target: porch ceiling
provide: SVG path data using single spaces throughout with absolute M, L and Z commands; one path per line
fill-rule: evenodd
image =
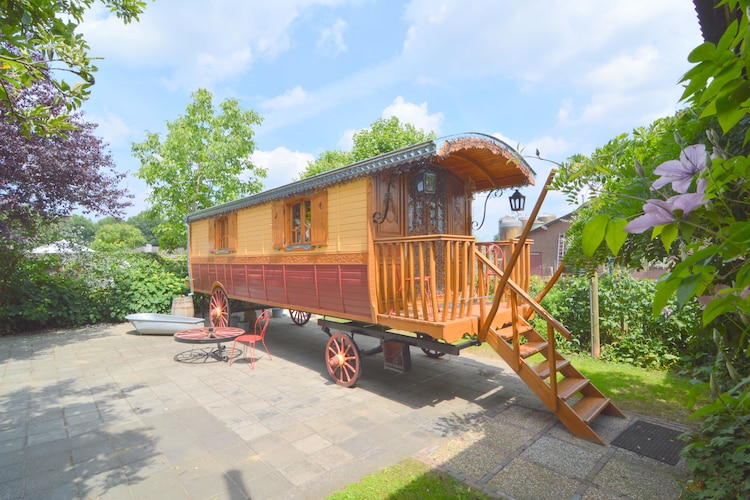
M 470 180 L 475 183 L 477 192 L 514 186 L 534 185 L 534 172 L 526 162 L 512 150 L 504 148 L 502 143 L 489 141 L 473 136 L 464 136 L 451 139 L 445 141 L 433 162 L 448 169 L 466 182 Z

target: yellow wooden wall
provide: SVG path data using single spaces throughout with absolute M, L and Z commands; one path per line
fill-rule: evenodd
M 327 188 L 328 192 L 328 245 L 310 250 L 288 251 L 273 249 L 271 227 L 272 203 L 240 209 L 238 213 L 238 228 L 236 257 L 294 254 L 307 254 L 341 252 L 350 253 L 367 253 L 367 226 L 370 220 L 367 213 L 368 204 L 367 195 L 367 179 L 363 178 Z M 212 219 L 209 218 L 191 222 L 191 257 L 210 257 L 209 246 L 208 226 Z

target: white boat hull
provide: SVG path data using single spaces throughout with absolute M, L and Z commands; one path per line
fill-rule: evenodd
M 177 332 L 193 328 L 203 327 L 205 323 L 203 318 L 151 313 L 128 314 L 125 319 L 131 322 L 139 334 L 168 335 L 172 335 Z

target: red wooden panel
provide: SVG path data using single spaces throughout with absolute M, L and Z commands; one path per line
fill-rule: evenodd
M 317 266 L 317 278 L 318 300 L 322 309 L 333 311 L 343 311 L 343 302 L 341 294 L 339 265 L 329 265 L 327 266 Z
M 358 265 L 354 266 L 342 266 L 342 288 L 344 303 L 344 313 L 368 316 L 370 315 L 369 285 L 367 279 L 367 269 L 366 265 Z
M 193 282 L 193 288 L 196 290 L 205 290 L 209 288 L 210 284 L 207 284 L 208 280 L 208 266 L 205 264 L 193 264 L 191 270 L 191 275 Z
M 283 304 L 287 303 L 286 298 L 283 265 L 265 265 L 266 293 L 269 301 Z
M 268 300 L 266 288 L 264 282 L 264 266 L 259 264 L 247 265 L 247 277 L 248 297 L 255 301 L 262 302 Z
M 317 292 L 315 282 L 315 265 L 287 265 L 285 268 L 285 279 L 288 302 L 302 310 L 314 309 L 317 308 Z
M 238 297 L 250 298 L 246 277 L 246 265 L 234 265 L 231 267 L 232 289 L 232 294 Z

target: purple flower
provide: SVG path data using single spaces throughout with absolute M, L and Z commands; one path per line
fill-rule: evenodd
M 662 176 L 652 184 L 652 189 L 658 189 L 670 183 L 675 192 L 682 193 L 686 193 L 690 186 L 691 181 L 695 176 L 706 168 L 706 150 L 705 146 L 701 144 L 687 146 L 680 154 L 680 159 L 666 161 L 655 168 L 654 173 Z
M 705 182 L 698 182 L 698 192 L 676 195 L 666 200 L 647 200 L 643 207 L 645 214 L 633 220 L 625 226 L 624 230 L 629 233 L 635 234 L 639 234 L 651 228 L 673 222 L 686 216 L 699 206 L 706 204 L 709 200 L 704 200 L 704 196 Z

